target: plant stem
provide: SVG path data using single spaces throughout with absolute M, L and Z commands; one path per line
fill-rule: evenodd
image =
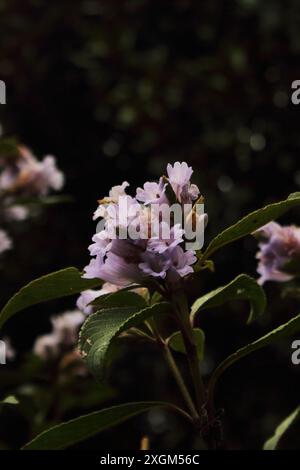
M 192 419 L 195 423 L 199 422 L 199 416 L 189 392 L 186 386 L 183 378 L 179 370 L 168 345 L 164 339 L 161 336 L 156 326 L 154 319 L 152 321 L 147 323 L 148 328 L 152 331 L 158 345 L 162 347 L 165 358 L 168 364 L 176 382 L 180 390 L 188 408 L 191 414 Z
M 177 319 L 182 335 L 185 346 L 188 361 L 191 375 L 192 376 L 195 392 L 197 406 L 197 410 L 201 417 L 206 399 L 206 394 L 200 370 L 199 359 L 198 360 L 197 347 L 195 341 L 192 327 L 190 323 L 188 306 L 186 297 L 183 291 L 181 290 L 175 292 L 172 298 L 172 303 L 174 307 Z
M 196 409 L 192 399 L 187 388 L 185 384 L 182 376 L 179 370 L 171 352 L 167 344 L 165 342 L 163 346 L 164 355 L 169 366 L 171 370 L 184 399 L 194 421 L 197 422 L 199 421 L 199 416 Z

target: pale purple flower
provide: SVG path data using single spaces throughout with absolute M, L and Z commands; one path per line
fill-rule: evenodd
M 274 222 L 271 222 L 254 233 L 254 234 L 260 241 L 259 245 L 260 251 L 256 254 L 259 261 L 257 270 L 260 275 L 258 282 L 262 285 L 267 281 L 272 281 L 283 282 L 291 280 L 295 277 L 295 267 L 291 268 L 291 263 L 299 262 L 299 273 L 300 271 L 300 228 L 293 226 L 282 226 Z
M 126 181 L 119 185 L 112 187 L 110 191 L 109 192 L 109 198 L 114 202 L 118 202 L 119 197 L 122 196 L 126 195 L 126 188 L 130 186 L 128 182 Z
M 157 203 L 161 204 L 163 203 L 167 203 L 167 198 L 165 192 L 167 184 L 164 182 L 163 178 L 160 178 L 159 183 L 155 182 L 146 182 L 142 188 L 137 188 L 136 195 L 136 199 L 146 204 L 150 204 Z
M 190 180 L 193 172 L 192 168 L 188 166 L 186 162 L 176 162 L 173 166 L 170 164 L 167 165 L 167 171 L 170 183 L 177 198 L 180 202 L 185 203 L 189 203 L 192 201 L 197 199 L 199 195 L 199 189 L 195 184 L 191 185 Z
M 164 253 L 166 250 L 171 249 L 183 242 L 184 231 L 179 224 L 177 224 L 170 228 L 166 223 L 162 222 L 160 225 L 160 229 L 163 231 L 165 226 L 166 233 L 170 232 L 169 238 L 163 237 L 161 235 L 156 238 L 151 238 L 148 243 L 148 249 L 156 252 L 160 254 Z
M 93 236 L 92 241 L 94 242 L 93 244 L 89 246 L 89 249 L 91 256 L 99 256 L 97 255 L 104 257 L 111 247 L 112 240 L 110 239 L 105 231 L 104 231 L 97 233 Z
M 105 230 L 110 238 L 114 238 L 117 231 L 123 230 L 124 233 L 126 233 L 129 226 L 138 216 L 141 211 L 142 213 L 143 206 L 136 201 L 136 199 L 130 196 L 126 195 L 127 196 L 120 196 L 118 203 L 114 204 L 110 204 L 107 206 L 105 220 Z
M 100 269 L 101 267 L 104 263 L 103 256 L 99 255 L 95 257 L 97 258 L 92 258 L 90 261 L 89 265 L 87 265 L 84 269 L 84 273 L 83 278 L 91 279 L 100 278 Z
M 109 192 L 109 196 L 100 201 L 100 204 L 94 214 L 94 220 L 96 220 L 101 217 L 105 217 L 106 213 L 107 204 L 116 203 L 116 205 L 119 201 L 120 196 L 126 196 L 126 189 L 129 185 L 129 183 L 125 181 L 121 185 L 113 186 Z
M 0 254 L 12 248 L 12 242 L 11 240 L 5 231 L 0 229 Z
M 181 192 L 178 198 L 181 203 L 186 204 L 190 204 L 194 201 L 198 199 L 200 192 L 198 187 L 194 184 L 187 184 L 182 187 Z
M 97 257 L 91 260 L 90 265 L 84 269 L 85 273 L 82 277 L 92 279 L 99 278 L 110 283 L 120 286 L 127 286 L 133 283 L 139 282 L 141 279 L 141 272 L 136 263 L 132 263 L 128 262 L 123 258 L 111 252 L 109 252 L 104 262 Z
M 182 187 L 190 182 L 190 179 L 192 175 L 193 171 L 192 167 L 189 167 L 186 162 L 176 162 L 173 166 L 170 164 L 167 165 L 167 171 L 169 179 L 171 183 L 171 184 L 175 184 Z
M 142 256 L 142 261 L 143 262 L 139 263 L 139 267 L 146 275 L 151 277 L 165 279 L 168 270 L 171 264 L 170 260 L 166 257 L 150 251 L 146 251 Z
M 184 251 L 180 246 L 176 246 L 174 249 L 170 250 L 170 254 L 171 268 L 169 272 L 170 278 L 174 278 L 174 275 L 181 277 L 184 277 L 189 274 L 193 273 L 192 265 L 197 261 L 197 257 L 195 256 L 195 252 L 191 250 Z
M 100 206 L 95 213 L 94 218 L 103 217 L 97 227 L 97 232 L 93 239 L 93 243 L 89 248 L 92 258 L 89 265 L 84 269 L 84 278 L 99 278 L 106 282 L 122 287 L 130 286 L 135 283 L 140 284 L 146 283 L 153 278 L 162 283 L 171 283 L 173 279 L 182 277 L 193 272 L 192 266 L 196 260 L 193 252 L 182 248 L 187 232 L 178 221 L 178 210 L 176 215 L 174 208 L 170 208 L 170 202 L 166 195 L 167 182 L 162 177 L 158 182 L 146 182 L 142 188 L 138 188 L 136 192 L 136 199 L 124 193 L 128 183 L 113 188 L 107 198 L 100 200 Z M 192 202 L 198 198 L 199 192 L 197 187 L 189 182 L 193 171 L 185 162 L 181 163 L 177 162 L 172 166 L 168 164 L 168 173 L 169 179 L 178 201 L 182 204 L 188 203 L 192 213 Z M 184 221 L 188 214 L 182 212 L 182 205 L 178 206 L 180 220 Z M 79 301 L 84 309 L 88 307 L 83 297 Z M 82 295 L 97 295 L 91 292 Z M 164 220 L 169 216 L 170 220 Z

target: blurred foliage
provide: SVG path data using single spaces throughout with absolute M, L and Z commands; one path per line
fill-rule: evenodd
M 54 153 L 66 174 L 68 184 L 66 191 L 77 201 L 71 205 L 49 207 L 44 218 L 16 231 L 16 249 L 6 257 L 6 275 L 0 289 L 3 302 L 21 285 L 42 274 L 70 265 L 83 266 L 87 260 L 87 249 L 93 229 L 91 217 L 98 198 L 106 194 L 111 185 L 127 180 L 134 186 L 159 175 L 169 161 L 186 160 L 195 168 L 195 180 L 205 197 L 209 221 L 207 239 L 247 212 L 299 189 L 299 109 L 290 102 L 291 81 L 299 78 L 300 26 L 300 9 L 298 0 L 208 0 L 204 1 L 178 0 L 162 2 L 146 0 L 122 0 L 118 2 L 89 0 L 46 2 L 39 0 L 0 0 L 0 77 L 7 84 L 7 105 L 0 107 L 0 119 L 5 135 L 14 136 L 36 150 L 37 154 Z M 290 362 L 290 342 L 249 359 L 226 375 L 219 391 L 220 405 L 226 409 L 225 422 L 229 448 L 258 448 L 273 431 L 276 424 L 298 405 L 299 370 Z M 205 367 L 207 374 L 218 361 L 237 347 L 260 335 L 268 320 L 270 329 L 299 311 L 298 303 L 288 298 L 278 301 L 280 286 L 267 287 L 270 307 L 264 321 L 245 330 L 243 314 L 248 314 L 244 304 L 228 307 L 225 312 L 218 310 L 203 314 L 200 325 L 206 332 L 208 359 Z M 138 347 L 124 354 L 115 377 L 123 401 L 129 397 L 144 399 L 173 394 L 173 383 L 152 351 Z M 216 276 L 204 272 L 190 292 L 191 300 L 207 289 L 225 284 L 242 271 L 255 275 L 255 257 L 256 243 L 249 238 L 234 245 L 216 257 Z M 10 332 L 21 351 L 28 349 L 37 331 L 31 325 L 32 313 L 11 322 Z M 129 434 L 121 444 L 122 429 L 112 431 L 102 442 L 103 446 L 139 446 Z M 40 308 L 39 332 L 48 329 L 47 315 L 70 306 L 68 302 Z M 164 436 L 167 424 L 164 416 L 150 415 L 153 435 Z M 164 441 L 162 445 L 178 445 L 183 431 L 173 423 L 172 443 Z M 296 211 L 285 217 L 287 221 L 300 222 Z M 137 377 L 144 384 L 136 390 Z

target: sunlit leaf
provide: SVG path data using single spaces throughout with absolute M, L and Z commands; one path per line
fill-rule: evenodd
M 31 306 L 44 302 L 76 294 L 88 289 L 98 287 L 103 283 L 98 279 L 93 280 L 83 279 L 81 274 L 76 268 L 71 267 L 47 275 L 33 281 L 24 287 L 9 300 L 0 313 L 0 327 L 10 318 L 19 312 Z
M 137 326 L 145 320 L 155 315 L 161 315 L 169 311 L 170 305 L 166 302 L 162 302 L 142 309 L 138 307 L 132 306 L 115 307 L 105 308 L 94 314 L 90 315 L 84 324 L 81 330 L 79 342 L 79 347 L 83 355 L 86 359 L 88 367 L 97 378 L 102 378 L 104 373 L 107 353 L 112 341 L 123 332 L 132 327 Z
M 264 450 L 276 450 L 279 445 L 281 440 L 287 432 L 292 425 L 299 419 L 300 415 L 300 407 L 298 407 L 295 411 L 286 418 L 276 429 L 274 434 L 264 445 Z
M 5 400 L 0 401 L 0 406 L 3 405 L 7 404 L 8 405 L 15 405 L 19 404 L 19 403 L 18 399 L 14 396 L 9 396 L 4 399 Z
M 240 220 L 235 224 L 229 227 L 214 238 L 207 248 L 203 256 L 203 261 L 211 256 L 216 251 L 222 247 L 232 242 L 252 233 L 256 230 L 269 222 L 274 220 L 281 216 L 288 210 L 300 204 L 300 192 L 297 192 L 290 195 L 286 200 L 268 205 L 249 214 Z
M 248 322 L 252 321 L 256 317 L 263 313 L 266 307 L 266 297 L 263 289 L 257 284 L 256 280 L 245 274 L 241 274 L 227 285 L 218 288 L 206 294 L 195 301 L 191 310 L 191 318 L 193 322 L 196 315 L 200 310 L 204 309 L 217 307 L 222 305 L 226 302 L 234 300 L 249 300 L 251 308 Z

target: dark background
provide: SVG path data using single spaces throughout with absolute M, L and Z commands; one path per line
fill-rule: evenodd
M 74 197 L 74 203 L 48 208 L 42 217 L 14 230 L 15 249 L 6 255 L 0 290 L 2 304 L 21 286 L 39 275 L 71 265 L 82 268 L 88 261 L 87 247 L 95 228 L 92 216 L 97 200 L 106 194 L 111 186 L 126 180 L 134 187 L 159 176 L 165 170 L 167 162 L 186 161 L 195 169 L 194 178 L 205 198 L 209 221 L 206 240 L 247 212 L 299 190 L 300 184 L 299 153 L 300 144 L 299 125 L 300 108 L 291 103 L 291 82 L 300 78 L 299 62 L 300 44 L 300 10 L 298 1 L 218 0 L 202 1 L 176 0 L 163 2 L 146 0 L 98 1 L 88 0 L 49 2 L 38 0 L 0 0 L 0 77 L 7 84 L 7 105 L 0 107 L 4 135 L 15 136 L 41 156 L 47 153 L 55 154 L 66 177 L 65 193 Z M 279 421 L 299 404 L 299 367 L 293 366 L 290 359 L 290 340 L 244 360 L 226 374 L 219 390 L 219 406 L 226 408 L 225 421 L 228 448 L 260 448 Z M 278 301 L 281 286 L 268 285 L 269 307 L 264 319 L 250 327 L 245 325 L 248 307 L 242 302 L 204 313 L 201 323 L 207 334 L 207 373 L 227 354 L 297 313 L 298 304 L 289 300 Z M 114 379 L 120 390 L 120 401 L 150 398 L 172 398 L 173 384 L 157 353 L 146 347 L 133 346 L 125 352 Z M 216 275 L 205 273 L 190 291 L 191 300 L 208 289 L 228 282 L 242 271 L 256 276 L 256 243 L 250 237 L 227 248 L 216 257 Z M 49 314 L 74 305 L 71 301 L 41 307 L 19 316 L 7 326 L 8 331 L 19 351 L 29 349 L 37 332 L 47 331 Z M 141 433 L 143 420 L 136 420 L 135 424 L 104 434 L 100 445 L 104 448 L 137 447 L 135 432 Z M 161 445 L 170 445 L 166 439 L 165 423 L 160 430 L 153 431 Z M 299 223 L 299 210 L 282 219 L 287 222 Z M 177 422 L 174 427 L 180 435 L 181 427 Z M 179 445 L 174 437 L 172 445 Z

